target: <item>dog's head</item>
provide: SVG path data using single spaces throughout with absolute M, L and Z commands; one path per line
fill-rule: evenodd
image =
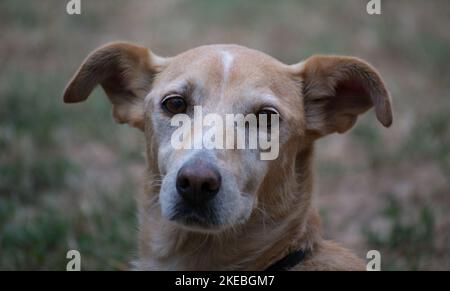
M 294 65 L 286 65 L 260 52 L 233 45 L 205 46 L 191 50 L 172 58 L 161 58 L 145 48 L 125 43 L 114 43 L 95 50 L 84 62 L 67 87 L 64 96 L 64 101 L 68 103 L 80 102 L 86 99 L 98 83 L 102 86 L 113 106 L 113 115 L 118 123 L 127 123 L 145 132 L 149 167 L 161 177 L 159 200 L 163 217 L 185 228 L 200 231 L 217 231 L 245 222 L 257 207 L 261 195 L 271 195 L 272 203 L 283 203 L 278 195 L 283 177 L 294 173 L 296 157 L 302 148 L 307 147 L 316 139 L 332 133 L 343 133 L 353 127 L 359 115 L 374 107 L 378 120 L 385 126 L 390 126 L 392 122 L 391 99 L 377 70 L 358 58 L 331 56 L 316 56 Z M 273 159 L 262 159 L 263 148 L 230 148 L 226 146 L 229 126 L 226 115 L 256 116 L 257 123 L 249 122 L 240 127 L 233 123 L 232 128 L 245 133 L 248 138 L 243 144 L 248 146 L 250 142 L 250 132 L 255 129 L 259 136 L 265 136 L 276 142 L 264 149 L 276 154 Z M 176 139 L 181 148 L 174 146 L 174 136 L 181 132 L 174 122 L 179 117 L 195 118 L 181 133 L 182 141 Z M 208 122 L 206 118 L 199 123 L 209 129 L 200 133 L 196 131 L 195 108 L 200 108 L 203 116 L 214 116 Z M 207 134 L 215 142 L 222 143 L 224 147 L 208 147 L 202 142 Z M 231 146 L 237 146 L 232 138 Z M 184 147 L 188 143 L 194 147 Z M 262 121 L 264 129 L 259 128 Z

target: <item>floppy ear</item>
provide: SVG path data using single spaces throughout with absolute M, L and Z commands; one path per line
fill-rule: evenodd
M 154 55 L 149 49 L 132 44 L 115 42 L 99 48 L 90 54 L 83 63 L 67 86 L 64 93 L 64 103 L 74 103 L 81 102 L 87 99 L 95 87 L 99 84 L 101 85 L 113 106 L 113 116 L 118 123 L 127 123 L 134 127 L 144 130 L 144 109 L 143 102 L 145 97 L 151 89 L 152 81 L 156 73 L 160 72 L 167 64 L 169 60 Z
M 389 127 L 393 120 L 390 95 L 379 73 L 369 64 L 359 59 L 351 57 L 327 56 L 314 56 L 299 64 L 292 67 L 303 81 L 303 94 L 307 131 L 318 137 L 333 133 L 343 133 L 352 128 L 359 115 L 374 107 L 377 118 L 385 127 Z

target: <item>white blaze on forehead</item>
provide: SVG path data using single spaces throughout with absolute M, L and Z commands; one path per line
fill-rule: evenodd
M 222 95 L 228 82 L 230 72 L 233 64 L 234 58 L 234 57 L 230 52 L 226 51 L 221 51 L 221 57 L 223 69 L 223 77 L 221 93 Z
M 221 52 L 222 56 L 222 61 L 224 72 L 224 77 L 227 77 L 231 68 L 234 58 L 234 57 L 230 52 L 226 51 L 223 51 Z

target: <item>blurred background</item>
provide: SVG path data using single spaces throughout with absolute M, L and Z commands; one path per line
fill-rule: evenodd
M 171 56 L 199 45 L 217 43 L 235 43 L 261 50 L 287 63 L 295 63 L 313 54 L 345 54 L 364 58 L 378 68 L 392 93 L 395 109 L 394 126 L 387 130 L 378 125 L 372 112 L 363 117 L 353 130 L 345 135 L 333 135 L 319 141 L 316 157 L 316 198 L 323 220 L 325 238 L 333 239 L 352 249 L 363 259 L 371 248 L 381 251 L 383 270 L 450 270 L 450 89 L 450 3 L 446 0 L 382 0 L 382 16 L 369 16 L 366 12 L 366 0 L 271 1 L 267 0 L 160 0 L 156 1 L 138 0 L 82 0 L 82 14 L 70 16 L 66 12 L 66 0 L 0 0 L 0 270 L 65 270 L 67 250 L 76 249 L 82 253 L 82 270 L 126 270 L 136 255 L 136 224 L 134 195 L 139 191 L 144 167 L 144 138 L 137 130 L 115 124 L 111 116 L 111 108 L 102 91 L 97 89 L 87 102 L 71 106 L 63 105 L 61 94 L 67 82 L 89 52 L 104 43 L 116 40 L 127 40 L 147 46 L 160 55 Z

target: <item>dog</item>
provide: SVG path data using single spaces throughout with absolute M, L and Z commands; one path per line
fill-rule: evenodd
M 113 118 L 119 123 L 125 123 L 142 131 L 145 135 L 147 164 L 145 190 L 138 194 L 139 229 L 139 257 L 134 265 L 137 270 L 245 270 L 249 271 L 282 270 L 365 270 L 364 261 L 336 243 L 322 239 L 319 214 L 313 203 L 313 158 L 315 141 L 330 134 L 346 132 L 354 126 L 359 115 L 373 108 L 380 123 L 386 127 L 392 126 L 393 116 L 390 95 L 379 73 L 368 63 L 355 57 L 337 56 L 313 56 L 294 65 L 287 65 L 261 52 L 237 45 L 211 45 L 199 47 L 169 58 L 158 56 L 145 47 L 123 42 L 115 42 L 99 48 L 87 57 L 64 90 L 65 103 L 76 103 L 86 100 L 96 86 L 101 85 L 112 105 Z M 279 116 L 279 156 L 273 160 L 261 160 L 255 151 L 202 149 L 188 150 L 173 149 L 170 140 L 175 129 L 171 125 L 170 119 L 179 114 L 192 115 L 194 106 L 202 106 L 204 113 L 216 113 L 220 115 L 228 113 Z

